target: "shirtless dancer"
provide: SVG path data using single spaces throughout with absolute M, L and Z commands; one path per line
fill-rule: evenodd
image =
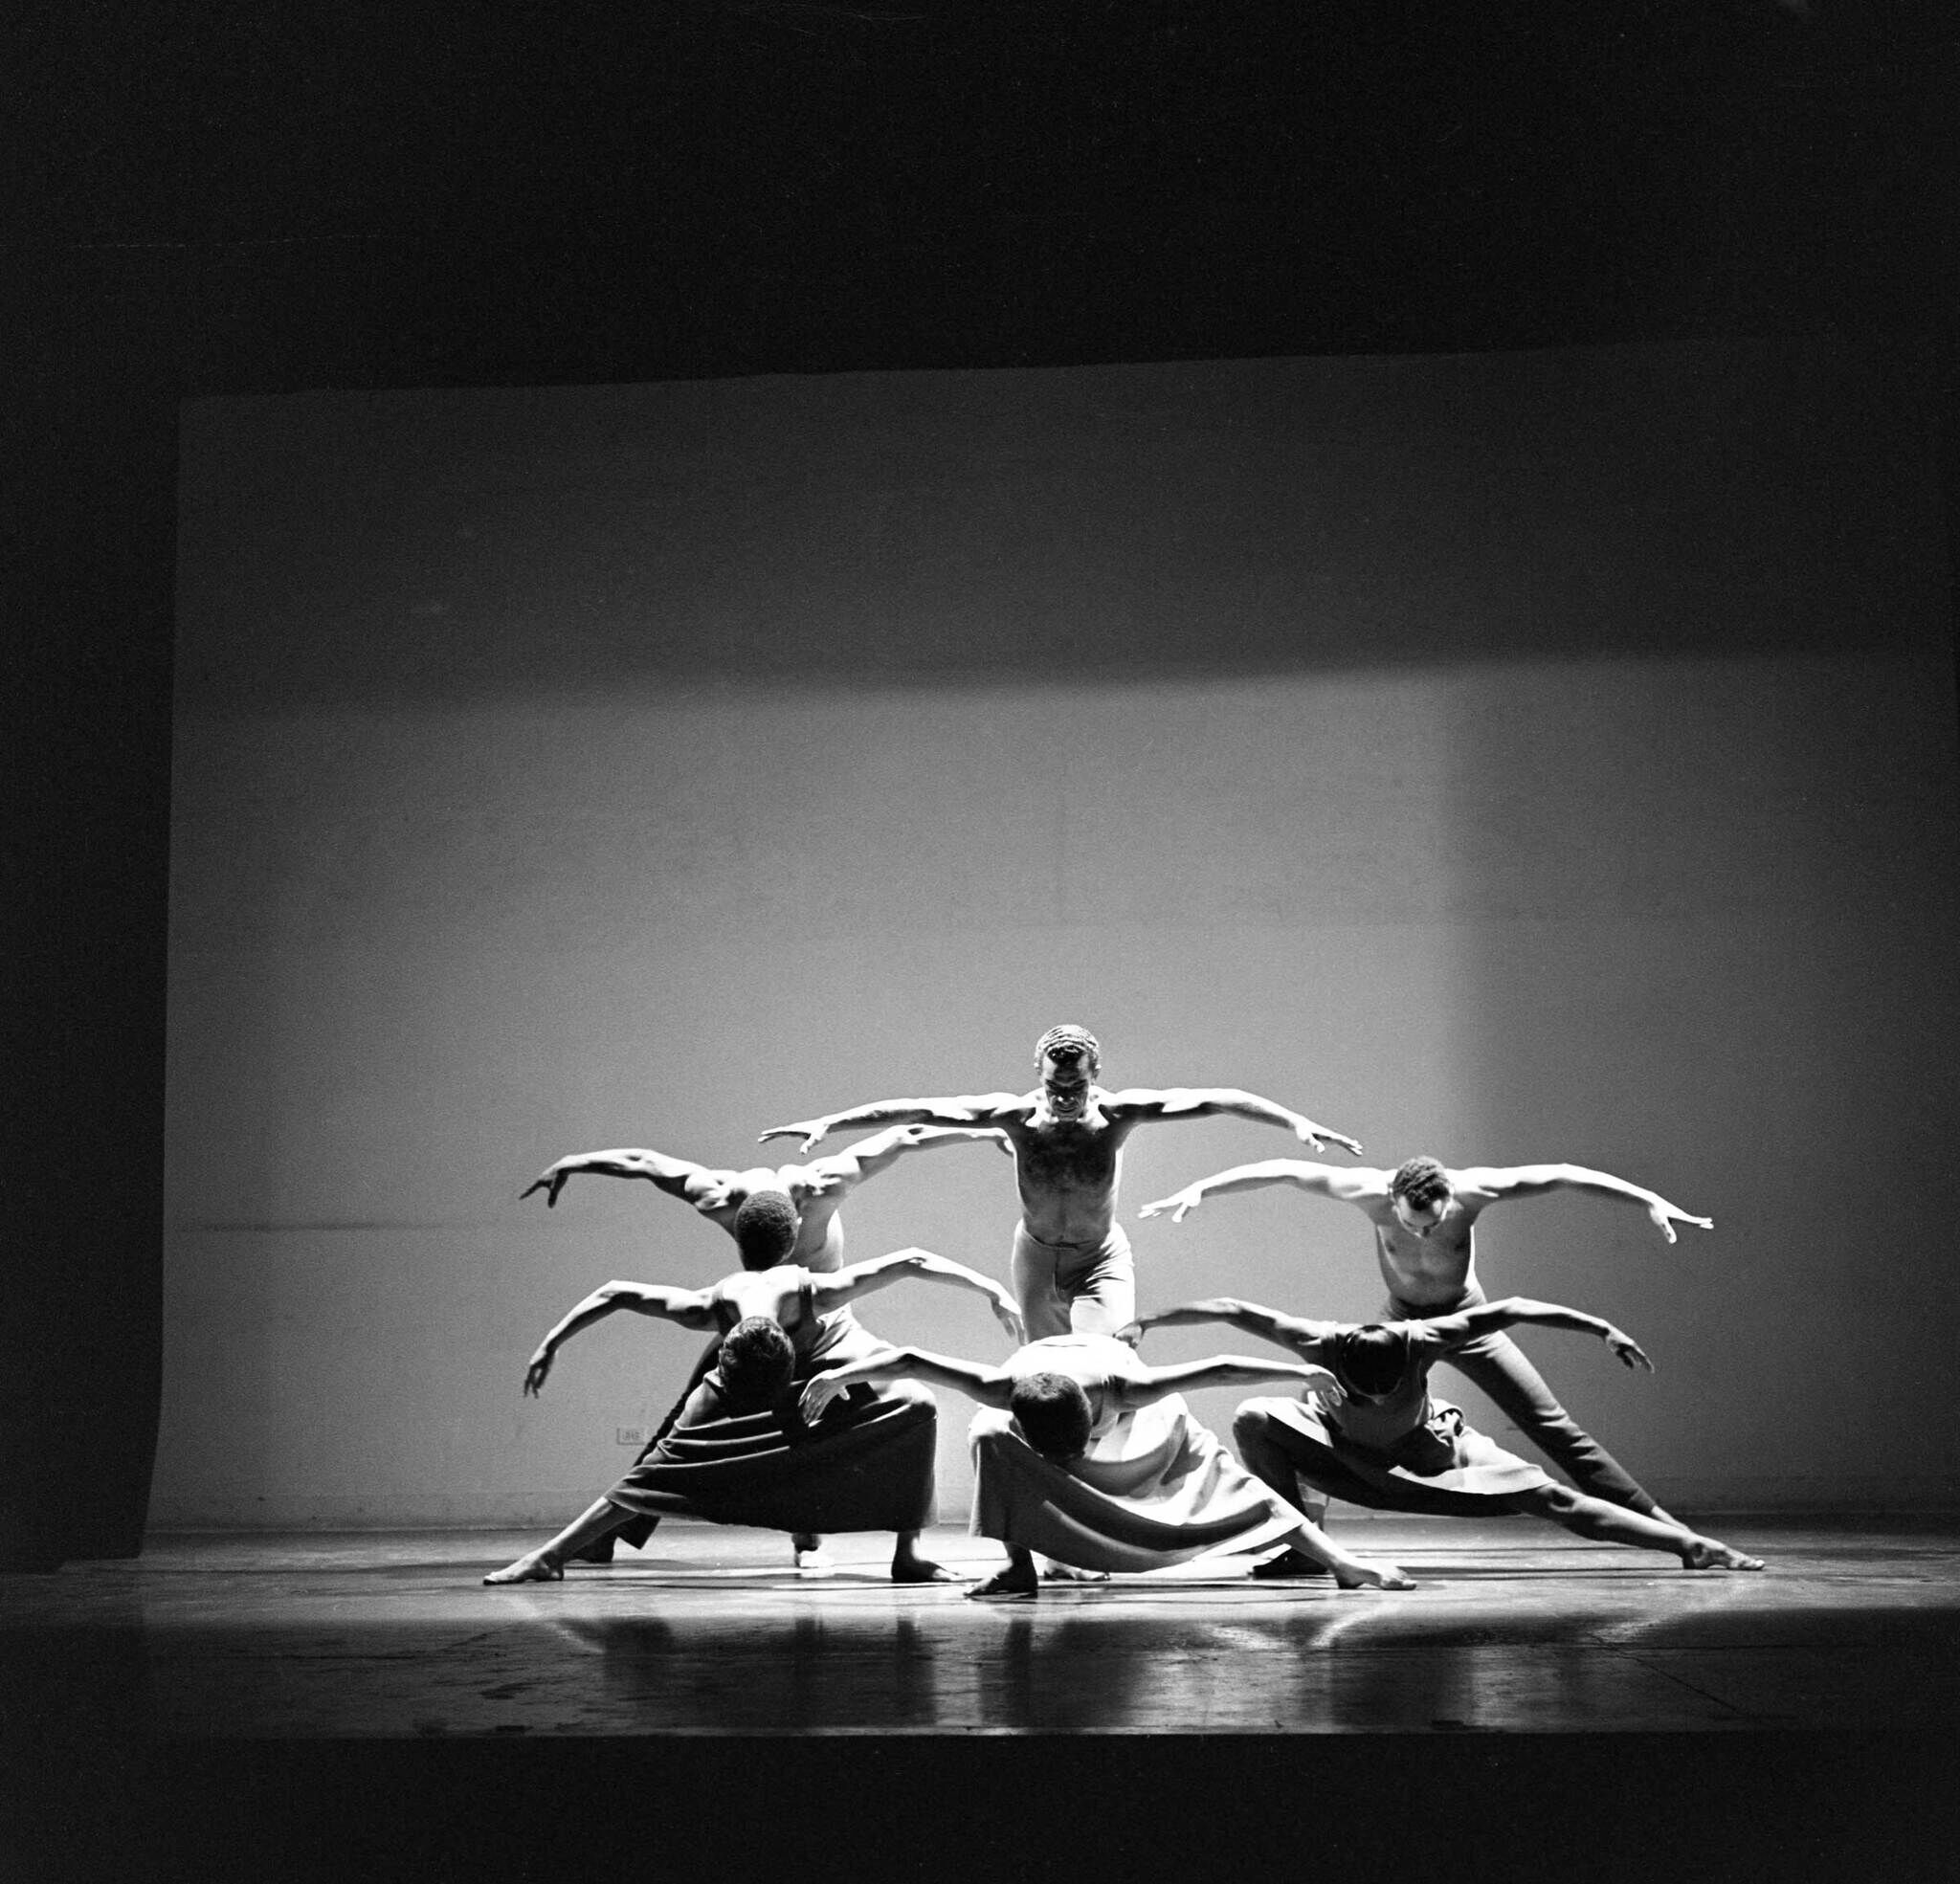
M 984 1295 L 1009 1335 L 1019 1339 L 1018 1315 L 1002 1286 L 956 1262 L 912 1248 L 820 1275 L 789 1262 L 796 1223 L 787 1200 L 765 1192 L 745 1207 L 736 1230 L 744 1269 L 702 1290 L 612 1280 L 573 1306 L 544 1338 L 527 1363 L 523 1391 L 539 1393 L 565 1341 L 612 1313 L 627 1311 L 726 1335 L 717 1368 L 692 1395 L 670 1435 L 557 1536 L 483 1580 L 492 1584 L 561 1580 L 566 1564 L 654 1505 L 689 1510 L 720 1522 L 767 1522 L 788 1504 L 824 1505 L 846 1529 L 893 1528 L 898 1535 L 890 1574 L 896 1583 L 958 1581 L 917 1554 L 918 1524 L 930 1513 L 935 1415 L 929 1392 L 915 1388 L 852 1405 L 848 1418 L 812 1442 L 797 1436 L 782 1411 L 814 1371 L 883 1347 L 842 1312 L 854 1298 L 913 1274 L 950 1283 Z
M 801 1136 L 805 1153 L 833 1132 L 901 1121 L 949 1127 L 993 1127 L 1003 1134 L 1014 1157 L 1023 1215 L 1014 1233 L 1011 1275 L 1030 1341 L 1067 1333 L 1112 1335 L 1135 1318 L 1133 1260 L 1127 1236 L 1114 1219 L 1122 1149 L 1132 1129 L 1145 1122 L 1232 1115 L 1285 1127 L 1316 1152 L 1327 1139 L 1358 1154 L 1359 1142 L 1266 1099 L 1236 1089 L 1104 1090 L 1093 1082 L 1101 1068 L 1098 1042 L 1080 1026 L 1052 1028 L 1036 1046 L 1040 1086 L 1023 1095 L 1005 1093 L 873 1103 L 770 1130 L 760 1137 Z
M 623 1148 L 570 1155 L 550 1164 L 520 1196 L 543 1190 L 547 1208 L 554 1208 L 568 1181 L 580 1174 L 647 1181 L 734 1236 L 737 1212 L 749 1196 L 768 1190 L 788 1195 L 799 1220 L 796 1243 L 786 1261 L 819 1274 L 835 1274 L 843 1266 L 844 1231 L 838 1207 L 859 1183 L 886 1169 L 907 1151 L 950 1142 L 991 1139 L 1006 1155 L 1012 1155 L 1002 1134 L 989 1128 L 939 1128 L 916 1125 L 897 1127 L 810 1164 L 742 1169 L 711 1167 L 650 1149 Z M 639 1456 L 646 1458 L 666 1435 L 693 1392 L 714 1365 L 722 1343 L 719 1334 L 703 1350 L 679 1396 Z M 615 1540 L 641 1547 L 659 1520 L 649 1514 L 625 1522 L 583 1553 L 581 1561 L 602 1563 L 612 1561 Z M 817 1572 L 833 1567 L 817 1535 L 801 1532 L 791 1539 L 797 1567 Z
M 1233 1434 L 1247 1467 L 1282 1498 L 1301 1501 L 1301 1487 L 1312 1487 L 1323 1512 L 1328 1496 L 1371 1508 L 1435 1515 L 1477 1516 L 1515 1510 L 1539 1516 L 1588 1539 L 1672 1553 L 1689 1569 L 1761 1570 L 1763 1561 L 1699 1533 L 1658 1512 L 1639 1513 L 1572 1491 L 1467 1425 L 1458 1407 L 1429 1396 L 1428 1374 L 1437 1363 L 1522 1323 L 1596 1335 L 1627 1367 L 1653 1370 L 1648 1357 L 1627 1334 L 1599 1318 L 1558 1305 L 1515 1297 L 1435 1318 L 1364 1325 L 1303 1319 L 1232 1297 L 1217 1297 L 1146 1316 L 1127 1332 L 1134 1339 L 1149 1327 L 1217 1321 L 1273 1342 L 1335 1375 L 1337 1394 L 1248 1400 L 1235 1413 Z M 1324 1558 L 1295 1548 L 1254 1570 L 1255 1577 L 1307 1575 L 1325 1567 Z
M 1233 1167 L 1141 1208 L 1146 1219 L 1169 1210 L 1175 1225 L 1210 1194 L 1284 1184 L 1359 1208 L 1374 1227 L 1377 1260 L 1389 1295 L 1382 1315 L 1394 1321 L 1430 1319 L 1482 1306 L 1487 1300 L 1475 1270 L 1475 1224 L 1484 1209 L 1499 1202 L 1576 1188 L 1639 1203 L 1668 1242 L 1674 1243 L 1676 1222 L 1710 1230 L 1712 1219 L 1690 1215 L 1652 1191 L 1602 1172 L 1569 1164 L 1447 1169 L 1430 1157 L 1415 1157 L 1393 1170 L 1336 1167 L 1300 1161 L 1273 1160 Z M 1455 1343 L 1443 1359 L 1481 1388 L 1536 1448 L 1564 1470 L 1582 1492 L 1669 1523 L 1675 1521 L 1612 1455 L 1576 1424 L 1514 1341 L 1494 1327 L 1466 1343 Z

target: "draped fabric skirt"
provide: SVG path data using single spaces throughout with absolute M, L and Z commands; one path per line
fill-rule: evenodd
M 882 1390 L 858 1385 L 832 1405 L 814 1427 L 802 1421 L 793 1392 L 773 1408 L 735 1413 L 726 1405 L 713 1373 L 698 1386 L 667 1436 L 604 1496 L 612 1505 L 636 1516 L 688 1516 L 722 1523 L 793 1532 L 911 1531 L 933 1521 L 937 1410 L 929 1392 L 906 1382 Z
M 1005 1411 L 984 1410 L 975 1417 L 969 1435 L 976 1468 L 970 1530 L 1085 1569 L 1127 1572 L 1149 1571 L 1215 1552 L 1251 1550 L 1290 1534 L 1303 1517 L 1242 1469 L 1213 1434 L 1193 1418 L 1181 1396 L 1173 1395 L 1120 1416 L 1093 1437 L 1086 1454 L 1063 1467 L 1044 1458 L 1022 1439 Z
M 799 1357 L 790 1387 L 778 1405 L 762 1411 L 735 1412 L 728 1407 L 716 1370 L 702 1376 L 657 1441 L 604 1496 L 637 1519 L 671 1515 L 789 1532 L 910 1531 L 931 1524 L 935 1514 L 936 1407 L 930 1392 L 913 1382 L 854 1385 L 829 1407 L 813 1427 L 802 1419 L 797 1399 L 807 1380 L 880 1345 L 847 1310 L 827 1315 L 813 1350 Z M 653 1526 L 634 1522 L 619 1533 L 629 1541 L 641 1541 Z

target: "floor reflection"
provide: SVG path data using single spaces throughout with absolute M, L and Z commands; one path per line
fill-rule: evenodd
M 657 1555 L 546 1585 L 491 1591 L 478 1582 L 508 1539 L 178 1540 L 129 1564 L 80 1567 L 0 1583 L 0 1647 L 8 1655 L 11 1719 L 60 1733 L 444 1738 L 660 1734 L 1596 1732 L 1934 1726 L 1960 1707 L 1960 1540 L 1939 1533 L 1785 1532 L 1761 1541 L 1774 1560 L 1764 1576 L 1693 1576 L 1632 1552 L 1524 1547 L 1459 1526 L 1396 1540 L 1392 1553 L 1421 1566 L 1418 1590 L 1338 1592 L 1325 1583 L 1254 1585 L 1232 1561 L 1167 1576 L 1048 1589 L 1032 1605 L 972 1605 L 952 1587 L 893 1587 L 869 1555 L 821 1581 L 797 1577 L 766 1537 L 664 1526 Z M 985 1547 L 935 1537 L 935 1554 L 959 1563 Z

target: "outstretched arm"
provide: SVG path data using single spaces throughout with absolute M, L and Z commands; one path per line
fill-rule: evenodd
M 1605 1341 L 1627 1367 L 1653 1371 L 1653 1363 L 1633 1338 L 1602 1319 L 1557 1304 L 1512 1297 L 1430 1320 L 1422 1325 L 1449 1350 L 1459 1349 L 1484 1336 L 1499 1333 L 1523 1323 L 1594 1335 Z
M 1134 1342 L 1146 1331 L 1154 1326 L 1187 1325 L 1218 1322 L 1297 1351 L 1328 1337 L 1339 1324 L 1310 1321 L 1236 1298 L 1223 1297 L 1199 1300 L 1144 1316 L 1121 1332 L 1120 1338 Z
M 1235 1356 L 1217 1356 L 1211 1359 L 1147 1368 L 1142 1378 L 1120 1379 L 1113 1384 L 1125 1407 L 1142 1406 L 1177 1392 L 1218 1386 L 1254 1385 L 1287 1380 L 1325 1390 L 1338 1390 L 1338 1383 L 1329 1371 L 1313 1363 Z
M 1484 1191 L 1492 1202 L 1543 1195 L 1556 1190 L 1574 1189 L 1625 1198 L 1640 1204 L 1669 1243 L 1676 1242 L 1675 1223 L 1682 1223 L 1712 1230 L 1712 1219 L 1690 1214 L 1649 1189 L 1603 1172 L 1570 1164 L 1547 1164 L 1514 1167 L 1474 1167 L 1456 1174 L 1459 1192 Z
M 1005 1116 L 1024 1110 L 1017 1095 L 998 1093 L 988 1095 L 873 1102 L 844 1111 L 768 1129 L 759 1135 L 759 1142 L 785 1136 L 800 1136 L 805 1154 L 834 1132 L 898 1123 L 924 1124 L 950 1127 L 989 1125 Z
M 622 1148 L 570 1155 L 552 1164 L 520 1195 L 521 1199 L 539 1189 L 545 1190 L 547 1207 L 554 1207 L 564 1186 L 571 1176 L 585 1174 L 646 1180 L 669 1194 L 697 1204 L 716 1190 L 724 1191 L 740 1175 L 732 1170 L 712 1170 L 698 1164 L 647 1149 Z
M 1360 1141 L 1313 1121 L 1302 1114 L 1238 1089 L 1176 1088 L 1160 1090 L 1127 1089 L 1111 1096 L 1104 1108 L 1113 1117 L 1125 1117 L 1141 1121 L 1231 1115 L 1285 1127 L 1316 1153 L 1322 1151 L 1328 1140 L 1358 1155 L 1363 1149 Z
M 1012 1381 L 1004 1369 L 983 1366 L 914 1348 L 887 1344 L 858 1359 L 816 1375 L 806 1384 L 799 1403 L 805 1421 L 814 1422 L 835 1399 L 858 1383 L 909 1378 L 960 1391 L 986 1405 L 1004 1408 L 1008 1405 Z
M 614 1280 L 602 1286 L 571 1309 L 543 1339 L 528 1362 L 522 1391 L 535 1396 L 550 1371 L 558 1347 L 572 1335 L 613 1313 L 622 1310 L 672 1319 L 683 1327 L 705 1329 L 713 1327 L 711 1292 Z
M 1013 1152 L 1005 1133 L 991 1126 L 954 1126 L 908 1124 L 891 1127 L 846 1149 L 814 1161 L 808 1169 L 831 1181 L 824 1188 L 845 1189 L 884 1170 L 909 1151 L 958 1142 L 990 1141 L 1010 1158 Z
M 812 1275 L 812 1298 L 821 1310 L 831 1310 L 911 1275 L 937 1280 L 978 1292 L 987 1297 L 995 1315 L 1017 1346 L 1024 1337 L 1014 1298 L 1004 1286 L 965 1265 L 919 1248 L 910 1248 L 849 1266 L 832 1274 Z
M 1138 1215 L 1146 1219 L 1169 1210 L 1172 1224 L 1178 1223 L 1208 1195 L 1253 1189 L 1275 1184 L 1290 1184 L 1314 1194 L 1351 1203 L 1386 1194 L 1387 1172 L 1362 1168 L 1341 1167 L 1289 1159 L 1273 1159 L 1236 1166 L 1186 1186 L 1165 1198 L 1142 1206 Z

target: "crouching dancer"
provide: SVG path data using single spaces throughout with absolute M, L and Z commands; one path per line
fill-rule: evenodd
M 898 1534 L 890 1573 L 900 1583 L 961 1581 L 917 1553 L 917 1532 L 932 1518 L 937 1408 L 928 1390 L 906 1384 L 883 1393 L 861 1387 L 817 1430 L 799 1411 L 796 1392 L 813 1372 L 884 1347 L 843 1310 L 853 1298 L 914 1274 L 950 1282 L 985 1295 L 1013 1340 L 1021 1328 L 1007 1290 L 964 1266 L 922 1250 L 906 1250 L 821 1274 L 783 1262 L 796 1239 L 797 1214 L 782 1193 L 766 1190 L 744 1203 L 736 1232 L 745 1269 L 702 1291 L 614 1281 L 575 1306 L 545 1339 L 529 1361 L 523 1390 L 537 1394 L 564 1340 L 612 1312 L 626 1310 L 724 1335 L 719 1357 L 659 1445 L 558 1536 L 483 1580 L 492 1584 L 559 1580 L 566 1561 L 643 1515 L 675 1515 L 790 1532 L 893 1531 Z
M 1216 1321 L 1260 1337 L 1331 1369 L 1341 1392 L 1310 1402 L 1260 1397 L 1242 1404 L 1234 1420 L 1234 1436 L 1246 1465 L 1266 1484 L 1321 1518 L 1329 1496 L 1362 1506 L 1429 1515 L 1488 1516 L 1516 1510 L 1537 1515 L 1589 1539 L 1671 1552 L 1688 1568 L 1762 1569 L 1762 1561 L 1691 1530 L 1657 1511 L 1642 1513 L 1572 1490 L 1466 1425 L 1459 1408 L 1428 1393 L 1429 1370 L 1459 1350 L 1525 1323 L 1600 1337 L 1628 1367 L 1653 1370 L 1647 1356 L 1632 1339 L 1603 1319 L 1565 1307 L 1516 1297 L 1421 1320 L 1355 1324 L 1301 1319 L 1234 1298 L 1218 1297 L 1146 1316 L 1134 1328 Z M 1255 1576 L 1314 1574 L 1318 1563 L 1294 1552 L 1258 1566 Z
M 1287 1380 L 1332 1385 L 1320 1366 L 1226 1356 L 1167 1366 L 1146 1366 L 1126 1344 L 1103 1334 L 1045 1337 L 1021 1347 L 1002 1366 L 985 1366 L 905 1347 L 887 1347 L 815 1376 L 803 1389 L 802 1412 L 821 1430 L 840 1398 L 868 1382 L 920 1382 L 955 1388 L 982 1403 L 970 1432 L 977 1474 L 970 1532 L 1002 1541 L 1010 1562 L 968 1595 L 983 1600 L 1032 1600 L 1039 1588 L 1034 1552 L 1092 1572 L 1149 1571 L 1215 1552 L 1251 1550 L 1281 1540 L 1331 1572 L 1341 1586 L 1413 1587 L 1394 1564 L 1355 1557 L 1334 1544 L 1291 1503 L 1247 1474 L 1188 1409 L 1181 1390 Z

